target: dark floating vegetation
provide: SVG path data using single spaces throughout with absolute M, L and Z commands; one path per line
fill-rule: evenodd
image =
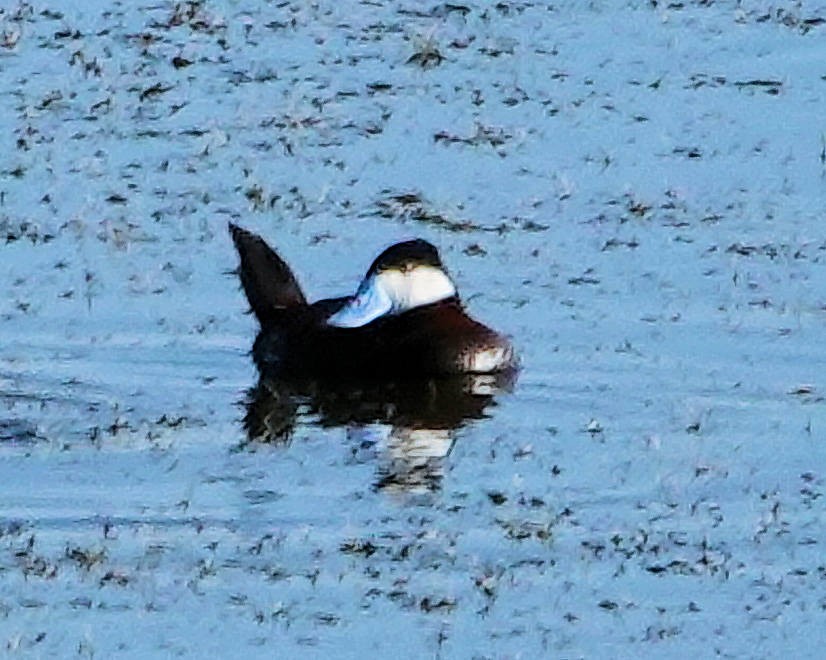
M 419 192 L 408 192 L 396 193 L 386 190 L 381 192 L 383 196 L 375 204 L 375 214 L 381 217 L 394 220 L 409 220 L 455 232 L 469 232 L 484 229 L 479 225 L 470 221 L 458 220 L 453 219 L 431 208 Z
M 492 226 L 468 220 L 455 219 L 432 208 L 419 192 L 395 192 L 383 189 L 381 198 L 375 202 L 373 215 L 392 220 L 411 221 L 453 232 L 461 233 L 482 232 L 506 233 L 517 230 L 528 232 L 542 232 L 550 227 L 530 219 L 516 216 Z M 478 248 L 470 248 L 471 252 L 477 255 L 482 254 Z
M 513 135 L 504 129 L 479 125 L 477 125 L 474 133 L 470 135 L 464 136 L 457 135 L 446 131 L 440 131 L 434 134 L 433 138 L 435 143 L 462 144 L 470 146 L 490 146 L 495 148 L 503 145 L 512 139 Z
M 781 81 L 769 80 L 753 79 L 755 80 L 737 81 L 733 83 L 736 88 L 741 89 L 753 88 L 762 89 L 769 95 L 775 95 L 779 94 L 783 84 Z

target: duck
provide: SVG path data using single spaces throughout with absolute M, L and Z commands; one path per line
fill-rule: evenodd
M 376 257 L 353 294 L 309 303 L 289 266 L 260 236 L 230 222 L 229 231 L 240 259 L 237 271 L 242 288 L 261 327 L 251 353 L 258 369 L 284 377 L 390 377 L 397 378 L 499 373 L 516 370 L 519 364 L 510 339 L 468 315 L 434 245 L 420 238 L 394 243 Z

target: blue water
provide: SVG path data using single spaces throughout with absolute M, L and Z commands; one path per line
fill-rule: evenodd
M 671 3 L 536 4 L 258 3 L 239 1 L 83 9 L 55 4 L 0 9 L 0 365 L 0 648 L 17 655 L 341 657 L 586 657 L 747 655 L 817 657 L 823 644 L 823 482 L 824 206 L 822 5 Z M 237 260 L 225 228 L 229 219 L 263 235 L 292 266 L 310 299 L 351 292 L 376 254 L 396 240 L 419 235 L 436 244 L 472 315 L 512 337 L 524 365 L 515 384 L 476 392 L 475 407 L 446 421 L 427 412 L 363 417 L 304 398 L 290 411 L 291 433 L 278 435 L 280 416 L 264 415 L 269 442 L 244 431 L 258 378 L 247 353 L 257 330 L 232 271 Z

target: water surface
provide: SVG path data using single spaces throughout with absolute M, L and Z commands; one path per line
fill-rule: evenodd
M 196 655 L 309 656 L 585 657 L 818 655 L 824 641 L 823 383 L 824 301 L 823 6 L 785 2 L 746 8 L 734 2 L 558 4 L 254 3 L 241 0 L 77 10 L 66 3 L 20 4 L 0 10 L 0 231 L 0 649 L 21 655 Z M 256 327 L 231 271 L 237 262 L 225 227 L 228 219 L 261 233 L 289 262 L 312 299 L 351 292 L 376 253 L 396 240 L 419 235 L 437 245 L 473 316 L 512 336 L 524 364 L 516 383 L 431 409 L 412 392 L 399 405 L 361 412 L 340 392 L 333 402 L 306 396 L 275 414 L 248 356 Z M 249 439 L 250 410 L 265 421 Z

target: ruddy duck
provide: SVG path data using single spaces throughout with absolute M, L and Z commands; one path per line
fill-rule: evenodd
M 388 376 L 399 377 L 496 373 L 515 369 L 518 364 L 509 340 L 468 316 L 434 246 L 420 239 L 398 243 L 388 248 L 375 259 L 354 295 L 308 303 L 295 277 L 285 262 L 258 236 L 230 223 L 229 229 L 240 256 L 239 274 L 243 288 L 261 327 L 253 348 L 253 357 L 258 367 L 286 375 L 355 377 L 364 376 Z

